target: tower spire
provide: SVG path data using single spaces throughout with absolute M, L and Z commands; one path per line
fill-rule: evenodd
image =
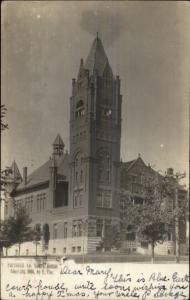
M 109 64 L 108 58 L 106 54 L 101 40 L 99 37 L 98 32 L 95 34 L 97 35 L 93 42 L 92 46 L 85 62 L 84 68 L 87 70 L 89 70 L 89 74 L 92 75 L 93 75 L 94 71 L 98 71 L 97 72 L 99 76 L 103 76 L 105 69 L 108 69 L 111 77 L 113 74 L 111 68 Z

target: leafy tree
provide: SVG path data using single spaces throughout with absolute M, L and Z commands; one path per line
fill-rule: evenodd
M 4 222 L 1 222 L 0 227 L 0 257 L 3 256 L 3 248 L 5 248 L 6 250 L 7 253 L 7 247 L 8 249 L 12 244 L 8 237 L 7 237 L 4 227 Z
M 2 131 L 6 129 L 8 129 L 8 124 L 4 122 L 3 118 L 4 119 L 5 118 L 7 111 L 7 109 L 3 103 L 1 106 L 1 131 Z
M 170 200 L 172 199 L 175 192 L 175 184 L 169 178 L 162 176 L 158 174 L 151 174 L 143 178 L 142 189 L 142 200 L 143 200 L 141 204 L 135 204 L 134 201 L 133 196 L 126 195 L 122 195 L 125 199 L 125 207 L 123 212 L 122 210 L 122 231 L 125 233 L 127 227 L 131 225 L 133 229 L 141 240 L 147 241 L 151 246 L 151 254 L 152 262 L 154 262 L 154 249 L 157 243 L 163 243 L 167 238 L 172 226 L 174 226 L 176 218 L 178 218 L 184 214 L 184 209 L 182 206 L 181 208 L 177 207 L 171 211 L 170 206 Z
M 5 239 L 7 242 L 7 247 L 9 247 L 15 244 L 19 244 L 19 256 L 20 254 L 20 249 L 21 245 L 23 242 L 32 241 L 34 238 L 34 231 L 29 225 L 31 222 L 31 218 L 30 220 L 29 215 L 26 211 L 25 208 L 21 207 L 16 210 L 15 215 L 10 217 L 4 221 L 2 223 L 2 235 Z
M 38 245 L 40 242 L 42 233 L 41 230 L 40 224 L 36 224 L 36 225 L 33 232 L 33 239 L 36 246 L 36 257 L 37 255 L 37 249 Z
M 104 233 L 99 245 L 101 249 L 106 249 L 111 250 L 113 248 L 119 249 L 121 246 L 121 237 L 120 233 L 119 226 L 115 224 L 112 224 L 112 225 L 108 227 L 106 225 L 104 232 Z
M 44 247 L 46 250 L 48 247 L 50 237 L 49 226 L 48 224 L 44 224 L 43 227 L 43 233 Z

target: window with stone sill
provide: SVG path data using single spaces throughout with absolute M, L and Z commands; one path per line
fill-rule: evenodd
M 97 177 L 98 183 L 100 183 L 106 185 L 110 185 L 111 181 L 111 159 L 109 153 L 105 151 L 99 151 L 97 155 Z
M 58 235 L 58 231 L 57 224 L 53 224 L 53 239 L 57 239 Z
M 82 236 L 82 223 L 79 223 L 78 226 L 78 236 Z
M 77 237 L 77 224 L 73 224 L 72 227 L 72 237 Z
M 85 115 L 84 102 L 81 100 L 79 100 L 76 105 L 75 118 L 76 119 L 77 119 L 84 116 Z
M 98 237 L 102 237 L 103 235 L 103 219 L 97 219 L 96 222 L 96 236 Z
M 99 190 L 97 194 L 97 200 L 96 207 L 103 208 L 111 208 L 111 191 L 103 190 Z
M 63 234 L 63 238 L 66 239 L 67 238 L 68 226 L 67 222 L 64 222 Z

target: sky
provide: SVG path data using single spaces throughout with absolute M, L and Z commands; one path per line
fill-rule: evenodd
M 150 163 L 154 169 L 164 172 L 168 167 L 173 167 L 175 171 L 186 171 L 188 176 L 189 130 L 189 55 L 190 51 L 189 36 L 190 21 L 189 3 L 184 1 L 138 1 L 9 1 L 2 3 L 2 27 L 1 54 L 2 64 L 1 73 L 2 87 L 1 92 L 2 102 L 8 109 L 6 119 L 10 128 L 2 132 L 2 166 L 9 166 L 15 159 L 21 172 L 24 166 L 28 166 L 29 173 L 46 161 L 52 153 L 52 144 L 58 132 L 65 142 L 65 146 L 69 151 L 69 99 L 71 95 L 71 82 L 77 75 L 81 58 L 86 58 L 98 30 L 114 74 L 121 77 L 121 92 L 123 96 L 122 119 L 121 157 L 123 161 L 135 159 L 140 154 L 145 163 Z

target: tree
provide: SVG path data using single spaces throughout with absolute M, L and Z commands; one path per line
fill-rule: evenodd
M 1 106 L 1 131 L 2 131 L 6 129 L 8 129 L 8 124 L 4 122 L 3 118 L 4 119 L 5 118 L 7 111 L 7 109 L 3 103 Z
M 15 244 L 19 244 L 19 256 L 20 254 L 20 250 L 22 242 L 31 241 L 34 239 L 34 231 L 29 225 L 31 222 L 31 218 L 30 220 L 29 215 L 26 211 L 25 208 L 21 207 L 16 210 L 15 215 L 10 217 L 2 222 L 2 227 L 1 225 L 2 231 L 2 235 L 5 239 L 7 242 L 7 247 L 9 247 Z
M 175 229 L 175 247 L 176 263 L 179 263 L 180 257 L 180 237 L 179 230 L 180 224 L 182 224 L 186 223 L 186 221 L 188 214 L 188 205 L 187 201 L 180 201 L 178 193 L 181 189 L 182 187 L 180 184 L 180 180 L 186 176 L 186 174 L 184 173 L 179 173 L 179 172 L 174 175 L 170 176 L 172 177 L 165 176 L 165 179 L 168 189 L 174 200 L 174 207 L 172 217 L 172 222 Z
M 102 239 L 101 240 L 99 245 L 101 249 L 106 249 L 110 250 L 114 248 L 119 249 L 121 246 L 121 237 L 119 227 L 120 226 L 116 224 L 112 224 L 108 227 L 106 226 L 104 230 Z
M 43 249 L 46 250 L 48 249 L 49 241 L 50 237 L 49 226 L 48 224 L 44 224 L 43 227 L 43 236 L 42 234 L 43 238 Z
M 147 175 L 143 177 L 142 188 L 142 200 L 143 200 L 141 204 L 135 204 L 133 197 L 134 196 L 124 195 L 126 203 L 122 218 L 122 230 L 125 232 L 128 226 L 130 225 L 136 233 L 140 239 L 148 242 L 151 246 L 151 257 L 153 263 L 154 261 L 154 249 L 157 243 L 163 243 L 167 238 L 172 226 L 175 224 L 175 220 L 180 217 L 184 213 L 184 209 L 176 207 L 171 212 L 170 207 L 170 203 L 169 199 L 173 198 L 173 194 L 175 190 L 175 186 L 173 182 L 166 176 L 162 176 L 157 173 L 151 173 L 149 176 Z
M 34 227 L 33 238 L 34 242 L 36 246 L 36 257 L 38 253 L 37 254 L 37 249 L 38 245 L 40 242 L 42 234 L 40 224 L 36 224 L 35 229 Z

